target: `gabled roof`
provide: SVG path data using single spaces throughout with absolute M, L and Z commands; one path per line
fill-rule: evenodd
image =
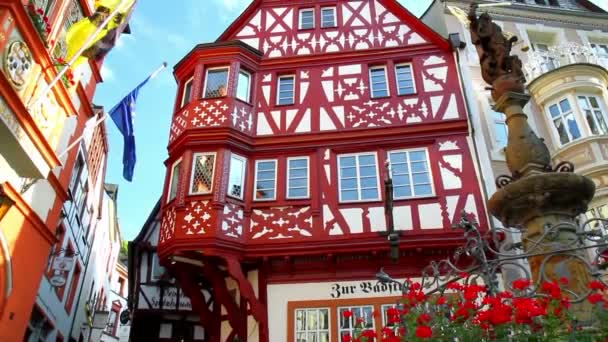
M 577 0 L 578 3 L 583 7 L 591 11 L 595 12 L 604 13 L 608 13 L 607 11 L 597 5 L 596 5 L 592 2 L 588 0 Z
M 431 42 L 446 50 L 450 50 L 451 46 L 448 40 L 443 37 L 421 21 L 421 20 L 404 7 L 396 0 L 375 0 L 377 1 L 398 18 L 408 24 L 412 29 L 428 39 Z M 228 40 L 241 29 L 241 27 L 247 23 L 264 2 L 274 2 L 278 4 L 285 5 L 285 1 L 267 0 L 254 0 L 236 20 L 220 35 L 216 42 L 220 42 Z

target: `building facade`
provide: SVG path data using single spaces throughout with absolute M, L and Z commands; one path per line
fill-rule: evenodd
M 98 119 L 101 114 L 91 102 L 97 85 L 101 81 L 101 61 L 90 60 L 69 73 L 47 92 L 49 83 L 55 78 L 67 53 L 66 32 L 73 24 L 94 12 L 94 0 L 43 0 L 27 1 L 11 0 L 0 3 L 0 57 L 2 65 L 0 77 L 0 341 L 43 340 L 52 336 L 60 341 L 70 337 L 57 334 L 65 328 L 64 316 L 72 315 L 76 305 L 86 257 L 91 249 L 91 238 L 103 190 L 107 144 L 103 125 L 85 132 L 85 127 Z M 64 312 L 53 318 L 46 315 L 49 307 L 41 307 L 41 296 L 56 297 L 58 307 Z M 58 274 L 48 268 L 54 264 L 49 260 L 68 255 L 78 256 L 63 264 Z M 54 278 L 55 285 L 67 280 L 63 287 L 44 287 Z M 89 136 L 86 141 L 67 148 L 84 134 Z
M 380 313 L 394 305 L 401 292 L 397 286 L 376 285 L 375 275 L 381 267 L 400 278 L 417 277 L 428 261 L 441 258 L 462 243 L 462 231 L 453 228 L 463 211 L 474 217 L 485 230 L 488 226 L 482 188 L 478 173 L 455 51 L 451 44 L 393 0 L 335 1 L 295 1 L 257 0 L 213 43 L 198 45 L 175 66 L 174 73 L 179 84 L 170 136 L 165 187 L 160 203 L 158 253 L 161 265 L 176 279 L 201 322 L 207 341 L 278 341 L 339 341 L 342 335 L 351 334 L 354 320 L 362 317 L 367 327 L 380 333 L 384 318 Z M 386 234 L 392 221 L 401 238 L 395 249 L 399 262 L 392 263 Z M 383 183 L 390 176 L 394 182 L 394 210 L 391 221 L 385 211 L 386 190 Z M 343 310 L 353 310 L 354 318 L 342 316 Z
M 164 342 L 191 341 L 205 341 L 204 331 L 198 315 L 192 309 L 191 301 L 184 293 L 166 268 L 160 265 L 157 251 L 160 229 L 160 200 L 151 212 L 137 237 L 129 245 L 129 295 L 130 333 L 131 341 L 160 341 Z M 208 291 L 205 297 L 210 304 L 212 299 Z
M 507 6 L 484 8 L 507 35 L 515 35 L 520 39 L 512 50 L 522 61 L 527 80 L 527 90 L 532 98 L 524 110 L 532 127 L 545 141 L 551 153 L 554 166 L 565 160 L 575 163 L 575 171 L 592 179 L 597 187 L 595 198 L 589 206 L 588 217 L 608 218 L 608 22 L 608 13 L 586 0 L 518 0 Z M 507 142 L 508 131 L 504 115 L 493 110 L 491 97 L 481 76 L 478 56 L 472 43 L 468 29 L 447 6 L 457 7 L 467 12 L 472 0 L 446 1 L 444 11 L 448 33 L 458 33 L 466 45 L 460 52 L 460 63 L 468 97 L 477 144 L 487 189 L 491 193 L 495 191 L 494 179 L 501 174 L 508 174 L 503 150 Z M 495 3 L 499 1 L 483 1 L 483 3 Z

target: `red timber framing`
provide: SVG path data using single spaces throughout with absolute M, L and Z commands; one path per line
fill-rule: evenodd
M 415 277 L 429 260 L 446 255 L 463 242 L 461 232 L 452 228 L 463 211 L 473 215 L 485 230 L 488 226 L 482 189 L 470 143 L 467 111 L 454 52 L 449 43 L 393 0 L 299 0 L 293 1 L 255 0 L 215 43 L 198 45 L 173 68 L 178 87 L 169 137 L 166 181 L 160 206 L 161 218 L 158 252 L 162 264 L 171 270 L 191 299 L 206 329 L 215 340 L 221 323 L 212 317 L 223 307 L 232 332 L 220 332 L 222 337 L 249 337 L 251 318 L 257 322 L 260 342 L 272 339 L 269 323 L 271 295 L 266 287 L 280 284 L 371 279 L 381 266 Z M 401 234 L 401 262 L 392 267 L 388 257 L 389 245 L 384 234 L 389 224 L 384 209 L 385 192 L 382 183 L 390 175 L 401 192 L 394 197 L 394 226 Z M 314 9 L 313 28 L 299 29 L 299 16 L 302 9 Z M 198 283 L 210 284 L 215 301 L 212 308 L 207 305 Z M 331 8 L 336 26 L 321 27 L 321 10 Z M 230 294 L 236 283 L 238 296 Z M 295 186 L 305 190 L 293 195 Z M 392 168 L 383 166 L 388 159 Z

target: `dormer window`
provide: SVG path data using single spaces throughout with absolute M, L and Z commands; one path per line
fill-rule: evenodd
M 212 98 L 223 97 L 227 95 L 227 91 L 228 77 L 229 69 L 226 67 L 216 68 L 208 69 L 205 80 L 205 88 L 204 98 Z
M 324 28 L 328 28 L 335 27 L 337 26 L 336 13 L 336 8 L 334 7 L 326 7 L 321 9 L 321 27 Z
M 309 29 L 313 29 L 314 27 L 314 9 L 312 8 L 309 8 L 305 9 L 301 9 L 299 13 L 299 29 L 302 30 Z

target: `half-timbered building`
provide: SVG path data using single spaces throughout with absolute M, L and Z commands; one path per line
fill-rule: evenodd
M 255 0 L 215 42 L 197 45 L 173 69 L 179 85 L 170 132 L 166 179 L 160 205 L 159 259 L 188 296 L 209 341 L 339 341 L 342 335 L 352 333 L 354 319 L 362 318 L 368 328 L 381 332 L 384 310 L 392 306 L 400 294 L 398 286 L 378 285 L 373 277 L 381 267 L 399 278 L 416 277 L 428 262 L 441 257 L 462 243 L 462 231 L 453 228 L 463 211 L 475 217 L 484 230 L 488 225 L 463 93 L 453 47 L 394 0 L 340 0 L 297 1 Z M 398 262 L 392 263 L 386 233 L 390 227 L 384 182 L 390 176 L 394 184 L 394 229 L 400 233 Z M 343 310 L 353 310 L 353 318 L 340 315 Z M 210 306 L 207 291 L 214 301 Z

